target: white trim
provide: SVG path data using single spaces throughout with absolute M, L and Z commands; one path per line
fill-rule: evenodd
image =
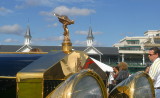
M 90 50 L 96 51 L 95 52 L 99 55 L 103 55 L 103 53 L 102 53 L 94 47 L 92 46 L 88 47 L 83 51 L 86 52 L 88 54 L 92 54 L 92 53 L 88 53 Z M 93 55 L 94 54 L 96 53 L 93 53 Z
M 29 50 L 33 48 L 28 45 L 24 45 L 15 52 L 24 52 L 24 50 L 29 49 Z

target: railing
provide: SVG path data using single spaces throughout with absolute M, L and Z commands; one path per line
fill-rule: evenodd
M 128 67 L 144 67 L 147 66 L 141 63 L 130 63 L 126 62 L 128 65 Z M 113 63 L 103 62 L 106 64 L 111 66 L 115 66 L 119 63 Z

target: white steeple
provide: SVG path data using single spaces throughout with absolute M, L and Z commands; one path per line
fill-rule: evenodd
M 24 43 L 24 45 L 30 45 L 32 36 L 31 36 L 30 32 L 30 28 L 28 24 L 27 28 L 24 38 L 25 38 Z
M 93 46 L 93 40 L 94 38 L 92 32 L 92 28 L 90 26 L 87 38 L 87 45 L 88 47 Z
M 30 46 L 31 40 L 32 37 L 30 33 L 30 28 L 28 24 L 27 29 L 24 37 L 25 39 L 24 40 L 24 44 L 21 48 L 16 51 L 17 52 L 26 52 L 31 51 L 29 50 L 33 48 Z

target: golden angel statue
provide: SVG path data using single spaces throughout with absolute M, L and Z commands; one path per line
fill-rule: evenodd
M 54 13 L 54 17 L 55 15 L 63 25 L 64 30 L 64 34 L 62 35 L 64 35 L 64 39 L 65 41 L 70 40 L 69 37 L 69 31 L 67 25 L 69 25 L 74 24 L 74 20 L 70 20 L 67 16 L 63 15 L 59 15 Z

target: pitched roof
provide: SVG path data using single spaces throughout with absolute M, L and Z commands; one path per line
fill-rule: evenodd
M 88 52 L 87 53 L 92 50 L 97 54 L 102 55 L 104 54 L 99 51 L 99 50 L 92 46 L 89 47 L 84 50 L 84 52 Z
M 90 26 L 88 34 L 87 39 L 92 39 L 93 41 L 94 38 L 92 32 L 92 28 Z
M 104 54 L 102 55 L 119 55 L 118 50 L 118 48 L 116 47 L 94 47 L 101 52 L 102 53 Z M 23 46 L 17 45 L 0 45 L 0 52 L 15 52 L 21 47 Z M 61 51 L 62 49 L 62 47 L 60 46 L 32 46 L 32 48 L 40 48 L 43 52 L 56 51 Z M 74 46 L 73 46 L 74 51 L 75 50 L 83 51 L 88 47 Z
M 22 52 L 26 50 L 26 49 L 30 49 L 28 50 L 32 49 L 29 45 L 25 45 L 23 46 L 15 52 Z

